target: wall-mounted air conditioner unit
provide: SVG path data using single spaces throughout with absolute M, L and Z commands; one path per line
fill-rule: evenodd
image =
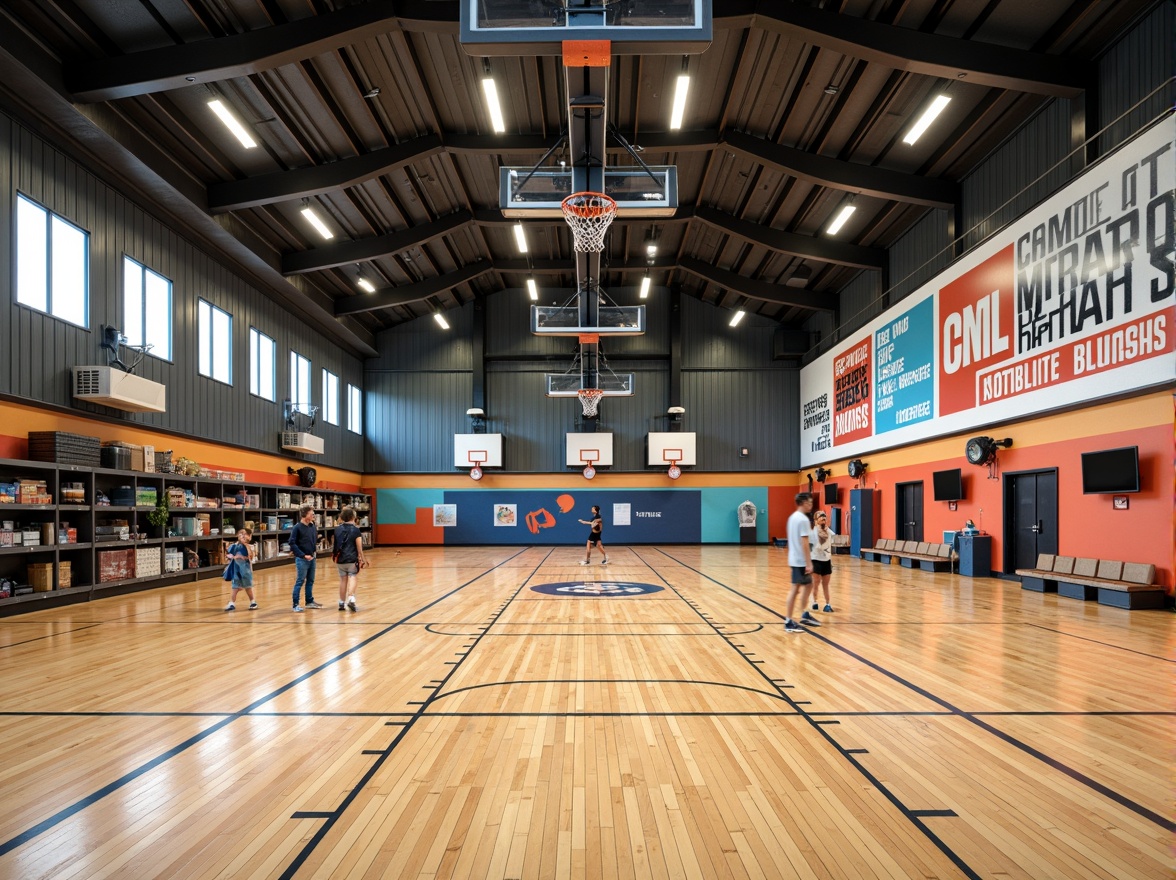
M 139 376 L 108 366 L 78 366 L 72 368 L 72 394 L 76 398 L 129 412 L 166 412 L 166 386 Z
M 307 432 L 285 431 L 281 433 L 281 445 L 283 450 L 319 455 L 323 454 L 325 447 L 323 439 Z

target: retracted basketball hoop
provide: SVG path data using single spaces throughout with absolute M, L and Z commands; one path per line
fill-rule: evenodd
M 474 481 L 480 481 L 484 475 L 483 469 L 480 465 L 486 462 L 488 458 L 488 450 L 470 450 L 467 454 L 469 462 L 472 466 L 469 475 Z
M 594 464 L 600 460 L 600 451 L 597 449 L 582 449 L 580 452 L 580 459 L 585 465 L 583 472 L 584 479 L 591 480 L 596 476 L 596 471 Z
M 683 458 L 682 449 L 665 449 L 663 452 L 663 459 L 670 464 L 666 475 L 672 480 L 676 480 L 681 476 L 682 472 L 678 464 Z
M 597 416 L 599 403 L 603 395 L 603 390 L 595 388 L 582 388 L 577 391 L 577 395 L 581 401 L 583 416 L 587 418 L 591 418 Z
M 562 200 L 562 210 L 565 218 L 573 233 L 575 252 L 596 253 L 604 250 L 604 237 L 616 214 L 617 204 L 614 199 L 603 193 L 585 191 L 572 194 Z

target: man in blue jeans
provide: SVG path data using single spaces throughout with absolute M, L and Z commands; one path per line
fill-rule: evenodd
M 305 580 L 306 598 L 306 608 L 317 609 L 323 607 L 312 599 L 316 571 L 317 549 L 317 533 L 313 508 L 306 504 L 299 508 L 299 522 L 294 525 L 290 537 L 289 544 L 291 552 L 294 557 L 296 570 L 296 581 L 293 588 L 293 612 L 302 612 L 304 607 L 300 605 L 301 590 Z

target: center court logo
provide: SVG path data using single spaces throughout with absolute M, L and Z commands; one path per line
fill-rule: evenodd
M 663 591 L 663 587 L 645 583 L 611 581 L 595 582 L 581 582 L 577 581 L 541 584 L 531 587 L 532 591 L 549 595 L 579 597 L 624 597 L 649 594 Z

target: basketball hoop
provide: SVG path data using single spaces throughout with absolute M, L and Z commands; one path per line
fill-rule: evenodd
M 591 480 L 596 476 L 596 471 L 594 464 L 600 460 L 600 453 L 598 449 L 582 449 L 580 452 L 580 459 L 585 465 L 583 472 L 584 479 Z
M 488 460 L 488 452 L 485 450 L 471 450 L 467 452 L 467 458 L 472 466 L 468 476 L 475 481 L 479 481 L 484 477 L 484 471 L 480 465 L 484 463 Z
M 582 388 L 577 391 L 577 395 L 582 403 L 583 416 L 588 418 L 595 417 L 598 412 L 598 408 L 600 400 L 603 396 L 603 392 L 601 389 L 587 388 Z
M 597 253 L 604 249 L 604 236 L 616 214 L 617 205 L 614 199 L 602 193 L 586 192 L 573 193 L 562 200 L 563 214 L 573 233 L 575 252 Z
M 669 462 L 670 465 L 667 472 L 667 476 L 672 480 L 678 480 L 682 473 L 681 469 L 677 463 L 683 459 L 682 449 L 665 449 L 662 454 L 665 461 Z

